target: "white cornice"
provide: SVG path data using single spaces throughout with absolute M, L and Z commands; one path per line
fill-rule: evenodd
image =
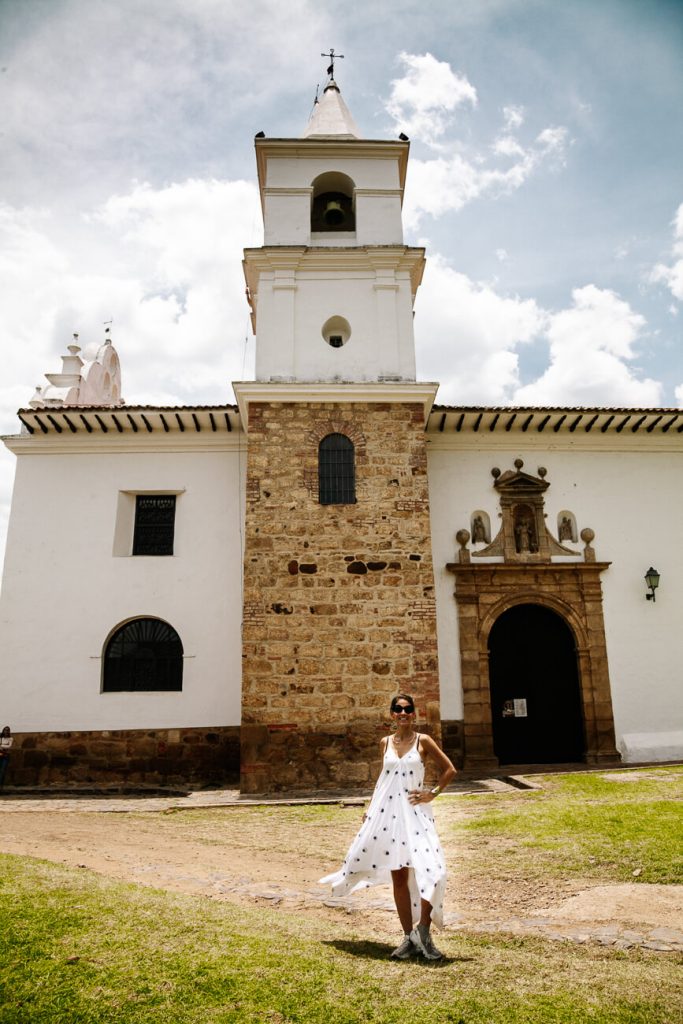
M 579 436 L 567 433 L 535 435 L 518 432 L 507 434 L 501 433 L 445 435 L 429 432 L 426 436 L 428 450 L 434 452 L 444 451 L 455 452 L 491 452 L 502 451 L 519 454 L 525 451 L 551 452 L 642 452 L 668 454 L 683 454 L 683 436 L 675 434 L 596 434 Z
M 390 382 L 309 383 L 295 382 L 234 382 L 233 387 L 239 409 L 242 423 L 248 431 L 249 406 L 254 403 L 280 403 L 284 404 L 301 403 L 357 403 L 361 404 L 390 403 L 398 404 L 417 403 L 422 405 L 426 422 L 437 392 L 438 384 L 429 382 Z
M 410 270 L 417 263 L 423 263 L 425 259 L 425 248 L 400 245 L 364 245 L 351 247 L 334 245 L 326 246 L 266 246 L 244 249 L 245 262 L 261 271 L 286 268 L 298 271 L 350 269 L 359 267 L 371 271 L 378 267 Z
M 401 245 L 372 246 L 372 245 L 342 247 L 338 246 L 267 246 L 245 249 L 243 265 L 246 280 L 252 294 L 258 294 L 260 276 L 265 273 L 287 270 L 297 275 L 359 273 L 373 275 L 378 272 L 390 270 L 408 275 L 411 282 L 411 291 L 414 296 L 421 282 L 425 265 L 425 251 L 423 247 L 412 247 Z
M 398 161 L 400 188 L 404 190 L 409 151 L 409 142 L 397 140 L 378 140 L 329 138 L 272 139 L 264 138 L 255 140 L 257 168 L 260 190 L 262 194 L 267 178 L 267 161 L 271 158 L 322 159 L 335 163 L 349 160 L 364 159 L 389 159 Z
M 97 433 L 75 436 L 68 434 L 57 435 L 27 434 L 4 436 L 0 438 L 6 447 L 16 455 L 79 454 L 178 453 L 238 452 L 246 447 L 245 434 L 240 430 L 230 434 L 211 435 L 185 434 L 142 434 L 127 436 Z

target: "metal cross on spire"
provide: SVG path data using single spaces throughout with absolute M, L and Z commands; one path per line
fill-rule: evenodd
M 327 69 L 327 74 L 332 78 L 334 78 L 334 63 L 335 59 L 343 59 L 345 55 L 336 54 L 334 48 L 330 48 L 330 53 L 321 53 L 321 56 L 330 58 L 331 63 Z

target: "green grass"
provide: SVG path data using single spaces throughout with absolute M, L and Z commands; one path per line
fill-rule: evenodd
M 312 909 L 301 912 L 221 902 L 202 896 L 186 896 L 110 881 L 88 871 L 10 856 L 0 858 L 0 1024 L 228 1024 L 398 1024 L 416 1016 L 424 1024 L 674 1024 L 683 1017 L 680 956 L 632 948 L 624 951 L 589 943 L 581 945 L 530 937 L 453 933 L 438 937 L 448 959 L 439 964 L 389 962 L 386 932 L 363 915 Z M 459 887 L 475 877 L 474 898 L 515 880 L 556 887 L 569 876 L 596 881 L 681 882 L 683 770 L 670 768 L 546 776 L 539 791 L 442 798 L 436 806 L 439 829 L 453 859 L 452 902 L 457 906 Z M 357 825 L 360 809 L 310 805 L 295 807 L 240 807 L 126 816 L 142 844 L 149 830 L 173 840 L 204 846 L 268 852 L 272 857 L 314 862 L 321 872 L 336 865 Z
M 450 824 L 451 833 L 495 837 L 486 847 L 496 857 L 496 836 L 500 841 L 499 855 L 510 859 L 509 841 L 513 842 L 519 857 L 528 863 L 527 869 L 536 877 L 579 873 L 607 880 L 664 883 L 683 883 L 683 768 L 668 768 L 612 773 L 583 773 L 549 776 L 542 778 L 543 789 L 537 792 L 495 796 L 487 803 L 475 798 L 466 798 L 474 806 L 472 814 Z M 514 867 L 521 869 L 521 862 L 517 860 Z
M 238 1022 L 242 1024 L 351 1024 L 355 1021 L 400 1024 L 414 1018 L 425 1024 L 673 1024 L 679 1020 L 682 998 L 672 958 L 634 949 L 624 952 L 531 939 L 447 936 L 442 943 L 449 959 L 439 964 L 387 962 L 388 946 L 357 934 L 354 922 L 344 915 L 337 935 L 325 916 L 243 907 L 112 882 L 85 870 L 69 869 L 39 861 L 6 856 L 0 859 L 0 932 L 4 949 L 0 962 L 0 1021 L 4 1024 L 133 1024 Z

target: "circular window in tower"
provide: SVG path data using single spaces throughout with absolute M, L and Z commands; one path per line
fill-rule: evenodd
M 347 320 L 340 316 L 332 316 L 324 324 L 321 332 L 323 338 L 331 348 L 341 348 L 349 339 L 351 335 L 351 329 Z

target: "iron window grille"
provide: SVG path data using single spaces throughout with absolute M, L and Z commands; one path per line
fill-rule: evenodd
M 323 438 L 319 445 L 318 473 L 319 477 L 319 502 L 324 505 L 333 504 L 352 504 L 356 502 L 355 491 L 355 452 L 353 442 L 343 434 L 334 433 Z
M 140 618 L 129 622 L 115 631 L 107 643 L 104 656 L 103 681 L 103 692 L 182 691 L 183 645 L 177 633 L 166 621 L 150 618 Z
M 173 555 L 176 495 L 136 495 L 135 523 L 133 545 L 133 555 L 151 555 L 156 556 Z

